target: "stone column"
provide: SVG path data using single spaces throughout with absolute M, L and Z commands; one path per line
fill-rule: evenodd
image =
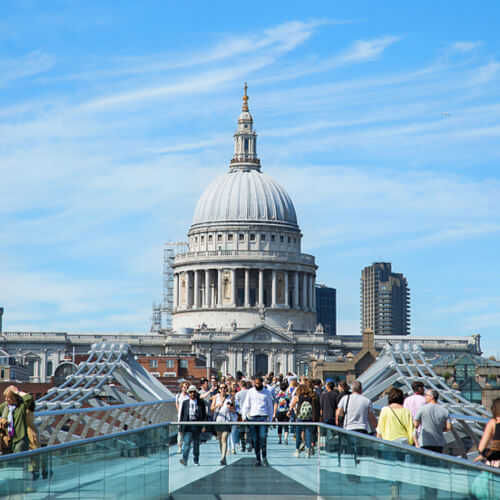
M 198 308 L 200 307 L 199 300 L 199 271 L 195 269 L 194 273 L 194 277 L 193 296 L 193 304 L 194 308 Z
M 300 309 L 299 300 L 299 272 L 295 270 L 294 275 L 293 298 L 293 309 L 297 309 L 296 310 Z
M 308 289 L 307 282 L 307 273 L 303 272 L 302 287 L 302 308 L 303 310 L 307 310 L 307 293 Z
M 314 311 L 314 282 L 313 275 L 311 274 L 309 274 L 309 288 L 310 292 L 309 303 L 309 307 L 311 311 Z
M 205 304 L 204 304 L 206 308 L 210 307 L 210 270 L 206 269 L 208 270 L 205 270 Z
M 222 268 L 217 270 L 218 276 L 218 285 L 217 283 L 218 288 L 217 290 L 218 294 L 218 298 L 217 303 L 218 301 L 218 307 L 222 307 L 223 299 L 222 290 L 223 284 L 222 276 L 223 278 L 223 272 Z
M 212 349 L 207 349 L 206 354 L 206 365 L 209 369 L 210 368 L 212 367 L 211 350 Z
M 272 270 L 272 294 L 271 307 L 276 307 L 276 300 L 277 284 L 277 280 L 276 271 L 274 270 Z
M 178 296 L 178 288 L 179 280 L 178 273 L 174 273 L 174 289 L 173 294 L 174 292 L 173 302 L 173 306 L 175 310 L 178 306 L 179 297 Z
M 241 348 L 238 348 L 237 353 L 236 363 L 235 372 L 234 376 L 238 370 L 243 371 L 243 352 Z
M 41 366 L 40 379 L 42 383 L 46 383 L 47 363 L 47 349 L 43 349 L 41 352 Z
M 190 308 L 191 306 L 190 287 L 191 289 L 191 273 L 190 271 L 186 271 L 186 308 Z
M 244 301 L 245 307 L 249 307 L 250 305 L 250 299 L 249 288 L 250 282 L 249 277 L 250 271 L 247 267 L 245 270 L 244 295 Z
M 289 351 L 288 356 L 288 370 L 297 373 L 296 366 L 295 367 L 294 353 L 293 351 Z
M 285 271 L 284 274 L 284 292 L 285 298 L 284 303 L 285 307 L 289 308 L 289 293 L 288 286 L 289 288 L 288 277 L 288 271 Z
M 251 348 L 248 353 L 248 364 L 247 369 L 249 377 L 250 376 L 254 375 L 255 368 L 254 365 L 254 350 L 255 349 Z
M 232 269 L 231 272 L 231 278 L 232 298 L 232 305 L 235 306 L 236 306 L 237 302 L 237 298 L 236 295 L 237 291 L 236 284 L 236 269 Z
M 313 292 L 312 299 L 312 308 L 315 313 L 316 311 L 316 300 L 315 275 L 312 275 L 312 288 Z
M 229 349 L 228 354 L 229 359 L 228 362 L 227 373 L 228 373 L 234 376 L 235 356 L 235 354 L 234 349 Z
M 261 268 L 261 270 L 259 270 L 259 289 L 258 294 L 259 292 L 258 302 L 259 306 L 264 306 L 264 272 Z
M 282 366 L 281 370 L 283 374 L 287 374 L 289 370 L 288 365 L 288 357 L 287 352 L 283 350 L 281 353 L 281 362 Z

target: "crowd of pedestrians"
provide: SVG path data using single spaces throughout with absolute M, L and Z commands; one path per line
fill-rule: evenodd
M 201 380 L 199 388 L 182 383 L 176 399 L 180 422 L 178 441 L 178 453 L 182 455 L 179 462 L 185 466 L 192 446 L 194 466 L 199 464 L 200 441 L 207 440 L 215 436 L 219 443 L 221 465 L 226 465 L 226 455 L 247 452 L 255 453 L 255 466 L 267 466 L 267 441 L 270 425 L 245 425 L 245 423 L 281 423 L 277 427 L 278 445 L 295 444 L 294 456 L 308 458 L 316 454 L 319 446 L 327 448 L 335 433 L 334 428 L 322 428 L 318 435 L 318 426 L 305 424 L 320 422 L 360 433 L 375 435 L 381 439 L 415 446 L 442 453 L 445 445 L 444 433 L 451 430 L 450 416 L 446 408 L 438 404 L 439 394 L 434 388 L 426 390 L 422 382 L 413 382 L 412 391 L 405 395 L 400 388 L 392 387 L 387 393 L 387 405 L 381 409 L 377 420 L 372 403 L 362 392 L 360 381 L 353 381 L 350 386 L 344 380 L 337 384 L 332 380 L 311 380 L 292 373 L 276 376 L 272 373 L 265 376 L 257 375 L 250 380 L 239 373 L 237 377 L 228 376 Z M 495 438 L 500 443 L 500 401 L 496 410 L 498 415 L 496 423 L 489 426 L 490 442 Z M 205 427 L 189 425 L 189 421 L 206 422 Z

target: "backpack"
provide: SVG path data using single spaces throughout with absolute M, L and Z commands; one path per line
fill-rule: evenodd
M 299 413 L 297 416 L 298 419 L 302 421 L 312 421 L 313 410 L 311 402 L 304 400 L 301 405 L 300 408 Z
M 283 412 L 288 411 L 290 398 L 286 392 L 280 392 L 278 393 L 277 402 L 277 406 L 278 412 Z

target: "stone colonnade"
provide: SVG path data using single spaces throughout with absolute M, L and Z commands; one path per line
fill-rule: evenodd
M 279 307 L 307 311 L 316 311 L 315 294 L 315 274 L 310 272 L 273 269 L 258 269 L 246 267 L 244 268 L 212 269 L 204 269 L 174 273 L 174 310 L 218 308 L 227 307 Z

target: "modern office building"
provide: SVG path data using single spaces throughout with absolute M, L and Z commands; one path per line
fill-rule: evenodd
M 362 270 L 361 277 L 361 331 L 368 329 L 373 330 L 375 335 L 408 335 L 410 331 L 410 291 L 405 277 L 400 273 L 392 273 L 391 263 L 381 262 L 376 262 Z
M 325 331 L 328 335 L 337 335 L 336 326 L 336 289 L 328 287 L 323 284 L 316 284 L 315 290 L 316 300 L 317 323 L 322 324 Z

